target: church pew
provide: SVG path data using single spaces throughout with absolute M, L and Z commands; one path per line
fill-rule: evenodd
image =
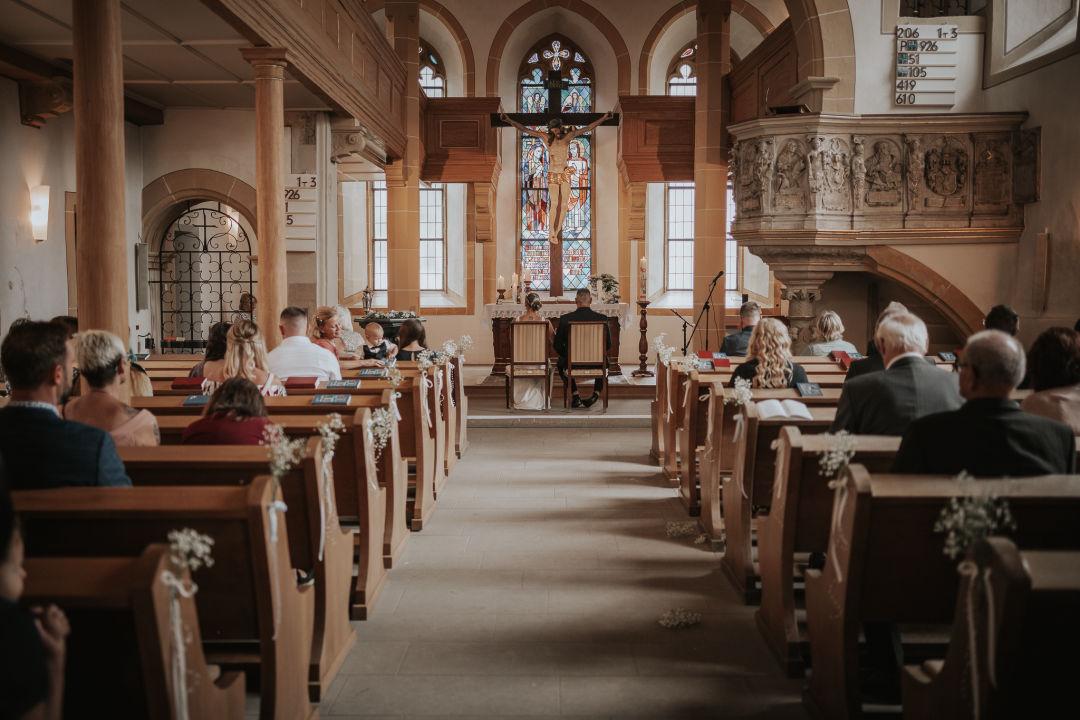
M 826 552 L 835 491 L 828 486 L 829 479 L 819 475 L 819 459 L 832 443 L 824 434 L 804 434 L 797 425 L 786 425 L 780 429 L 776 452 L 774 489 L 769 513 L 757 518 L 757 545 L 761 587 L 761 605 L 755 615 L 756 623 L 770 649 L 790 677 L 801 677 L 804 670 L 803 650 L 796 618 L 796 600 L 794 586 L 795 552 Z M 900 443 L 900 437 L 855 435 L 855 455 L 852 461 L 860 463 L 874 473 L 889 471 Z
M 200 587 L 194 601 L 208 661 L 225 665 L 259 664 L 260 690 L 260 717 L 264 720 L 288 720 L 317 717 L 318 708 L 310 703 L 308 685 L 315 594 L 313 586 L 297 587 L 288 545 L 288 513 L 275 513 L 276 523 L 270 519 L 276 496 L 271 478 L 263 476 L 244 487 L 189 487 L 181 493 L 170 487 L 101 488 L 82 487 L 12 492 L 16 511 L 20 513 L 27 549 L 33 557 L 139 557 L 148 544 L 163 541 L 173 529 L 190 528 L 214 538 L 214 566 L 198 570 L 194 579 Z
M 722 511 L 722 478 L 732 475 L 735 465 L 735 416 L 744 413 L 742 408 L 724 401 L 733 390 L 727 388 L 723 382 L 703 374 L 699 379 L 699 396 L 708 395 L 707 399 L 698 401 L 706 404 L 706 427 L 704 447 L 701 453 L 702 463 L 698 470 L 698 480 L 701 511 L 700 523 L 705 533 L 715 541 L 720 541 L 724 534 Z M 753 399 L 796 399 L 813 408 L 835 408 L 840 394 L 839 389 L 824 389 L 822 397 L 800 398 L 796 390 L 786 389 L 753 390 Z
M 650 404 L 651 428 L 651 439 L 650 456 L 662 469 L 665 464 L 664 421 L 667 399 L 667 366 L 657 357 L 655 364 L 655 392 L 654 397 Z
M 425 389 L 430 398 L 421 397 L 422 382 L 417 374 L 409 378 L 404 378 L 396 390 L 403 396 L 395 402 L 402 418 L 397 427 L 401 455 L 406 461 L 415 463 L 416 500 L 407 509 L 411 530 L 419 531 L 435 509 L 436 454 L 434 425 L 442 422 L 439 413 L 432 413 L 433 427 L 428 427 L 424 420 L 427 404 L 434 396 L 434 387 Z M 350 406 L 313 406 L 311 395 L 295 394 L 284 397 L 266 397 L 266 405 L 271 417 L 296 414 L 313 415 L 335 412 L 347 412 L 348 408 L 364 403 L 362 397 L 371 396 L 382 398 L 395 390 L 387 381 L 364 382 L 359 388 L 333 391 L 351 395 Z M 164 416 L 177 415 L 193 418 L 202 414 L 204 408 L 183 406 L 183 396 L 132 398 L 133 407 L 149 409 L 161 422 Z M 397 499 L 391 496 L 391 505 Z
M 986 576 L 962 572 L 946 659 L 907 667 L 902 678 L 904 720 L 928 720 L 941 717 L 984 717 L 995 718 L 1054 717 L 1075 702 L 1075 683 L 1080 667 L 1074 650 L 1080 642 L 1080 623 L 1075 622 L 1074 614 L 1080 605 L 1080 551 L 1022 551 L 1005 537 L 990 538 L 976 549 Z
M 314 574 L 316 594 L 311 662 L 311 698 L 316 703 L 325 693 L 355 641 L 355 632 L 350 625 L 350 605 L 371 609 L 387 578 L 381 554 L 385 490 L 367 488 L 361 525 L 358 576 L 352 589 L 353 535 L 339 526 L 331 474 L 323 462 L 320 438 L 311 437 L 307 442 L 303 460 L 281 479 L 281 495 L 291 514 L 289 541 L 290 555 L 295 567 Z M 267 449 L 253 446 L 203 446 L 194 454 L 191 446 L 119 447 L 126 471 L 135 486 L 162 486 L 241 485 L 268 471 Z M 348 453 L 352 446 L 339 441 L 338 452 Z M 369 413 L 363 410 L 363 421 Z
M 944 536 L 932 528 L 951 497 L 984 492 L 1007 500 L 1017 527 L 1008 533 L 1023 549 L 1080 549 L 1080 476 L 1048 476 L 1007 480 L 984 479 L 964 484 L 945 476 L 870 475 L 864 466 L 856 464 L 846 467 L 835 499 L 825 569 L 806 571 L 806 601 L 813 670 L 803 696 L 805 704 L 814 717 L 844 720 L 862 715 L 859 686 L 858 639 L 860 625 L 866 621 L 893 623 L 947 624 L 952 621 L 958 586 L 956 563 L 943 553 Z
M 468 399 L 465 392 L 464 363 L 460 355 L 452 359 L 453 368 L 451 382 L 452 393 L 455 401 L 456 429 L 454 440 L 454 446 L 458 459 L 462 456 L 469 445 L 467 431 L 468 405 Z
M 782 418 L 760 419 L 756 402 L 751 402 L 744 408 L 745 428 L 735 445 L 733 471 L 731 477 L 721 483 L 721 506 L 723 515 L 725 550 L 721 563 L 721 569 L 747 604 L 759 602 L 761 594 L 757 587 L 759 575 L 754 559 L 753 534 L 752 522 L 760 509 L 771 504 L 776 463 L 775 441 L 784 427 L 791 426 L 810 432 L 826 432 L 833 421 L 837 410 L 833 407 L 809 406 L 813 420 Z
M 167 543 L 150 544 L 137 558 L 76 557 L 29 558 L 24 562 L 27 575 L 22 602 L 26 605 L 58 604 L 68 617 L 73 630 L 66 645 L 64 704 L 66 718 L 131 717 L 174 720 L 180 688 L 174 685 L 173 665 L 179 661 L 171 619 L 171 591 L 161 578 L 166 571 L 189 584 L 189 570 L 171 561 Z M 215 678 L 206 664 L 194 598 L 177 595 L 175 600 L 182 628 L 184 687 L 189 717 L 243 720 L 245 707 L 244 673 L 231 671 Z

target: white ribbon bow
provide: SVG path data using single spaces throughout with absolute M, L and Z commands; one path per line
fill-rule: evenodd
M 280 622 L 281 597 L 280 590 L 280 581 L 277 570 L 278 512 L 284 513 L 288 510 L 284 501 L 274 500 L 267 505 L 271 544 L 270 553 L 271 570 L 275 596 L 274 615 L 274 630 L 271 638 L 276 640 L 277 632 Z
M 332 467 L 333 451 L 322 455 L 323 502 L 320 503 L 320 535 L 318 559 L 323 560 L 327 529 L 327 524 L 334 518 L 333 471 Z M 272 522 L 276 525 L 276 518 Z
M 427 397 L 427 389 L 433 387 L 434 383 L 425 373 L 423 376 L 423 390 L 421 393 L 421 401 L 422 407 L 426 420 L 428 428 L 432 428 L 432 421 L 431 414 Z
M 735 423 L 735 431 L 733 435 L 733 440 L 736 444 L 741 439 L 745 428 L 745 417 L 743 413 L 739 413 L 733 416 Z
M 390 399 L 390 404 L 392 408 L 397 422 L 401 422 L 402 418 L 399 409 L 397 405 L 397 399 L 401 397 L 401 392 L 396 391 L 391 394 Z
M 186 656 L 186 644 L 183 633 L 180 598 L 192 598 L 199 588 L 192 582 L 185 582 L 170 571 L 166 570 L 161 573 L 161 581 L 170 589 L 170 627 L 173 637 L 173 644 L 171 656 L 171 671 L 173 695 L 172 700 L 175 720 L 189 720 Z
M 987 602 L 987 670 L 991 686 L 996 687 L 995 617 L 992 588 L 990 584 L 990 567 L 985 568 L 981 574 L 981 584 L 978 564 L 973 561 L 965 560 L 958 565 L 958 573 L 969 580 L 966 601 L 967 607 L 971 681 L 971 690 L 973 718 L 981 718 L 979 705 L 980 697 L 978 678 L 979 668 L 978 647 L 975 623 L 975 608 L 976 590 L 982 584 Z
M 828 486 L 836 491 L 834 501 L 834 506 L 832 522 L 830 530 L 830 547 L 833 543 L 833 538 L 839 538 L 840 529 L 842 522 L 843 510 L 846 503 L 847 486 L 843 480 L 839 478 L 828 482 Z M 838 583 L 843 583 L 843 577 L 838 557 L 832 557 L 832 563 Z

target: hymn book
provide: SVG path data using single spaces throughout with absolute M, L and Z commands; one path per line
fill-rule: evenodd
M 758 415 L 762 419 L 770 419 L 780 417 L 814 420 L 808 408 L 804 403 L 791 399 L 780 400 L 774 399 L 768 399 L 757 402 Z
M 346 378 L 348 379 L 331 380 L 327 382 L 326 387 L 328 389 L 356 389 L 360 387 L 361 381 L 359 378 Z
M 352 396 L 345 394 L 315 394 L 310 405 L 316 406 L 321 405 L 329 405 L 333 406 L 342 405 L 348 405 Z

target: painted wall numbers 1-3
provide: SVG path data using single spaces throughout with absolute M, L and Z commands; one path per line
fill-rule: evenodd
M 319 187 L 316 175 L 306 174 L 288 174 L 285 179 L 284 197 L 285 203 L 286 249 L 291 252 L 314 252 L 316 248 L 316 224 L 319 196 Z
M 953 104 L 955 99 L 956 63 L 958 39 L 958 29 L 956 25 L 898 25 L 896 29 L 895 82 L 893 102 L 898 106 L 918 106 L 927 105 L 948 106 Z

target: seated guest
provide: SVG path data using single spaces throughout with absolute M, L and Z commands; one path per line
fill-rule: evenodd
M 363 333 L 353 330 L 353 317 L 351 311 L 347 308 L 341 305 L 336 305 L 335 309 L 340 320 L 340 336 L 342 344 L 346 352 L 351 353 L 356 357 L 362 357 L 362 347 L 365 342 L 365 337 Z
M 76 355 L 84 377 L 89 387 L 89 392 L 68 401 L 60 412 L 64 418 L 96 427 L 109 432 L 117 446 L 154 446 L 160 444 L 160 434 L 155 417 L 148 409 L 137 410 L 121 400 L 123 387 L 131 376 L 131 369 L 121 339 L 105 330 L 90 330 L 76 335 Z
M 985 328 L 988 329 L 998 330 L 1007 334 L 1015 337 L 1019 328 L 1019 316 L 1012 308 L 1006 305 L 995 305 L 988 313 L 983 322 Z
M 867 356 L 852 362 L 845 377 L 845 381 L 864 374 L 884 370 L 884 363 L 882 359 L 879 346 L 876 341 L 877 329 L 887 316 L 897 313 L 906 313 L 908 309 L 899 302 L 891 301 L 878 316 L 874 331 L 874 336 L 868 344 Z
M 74 349 L 66 328 L 58 324 L 29 321 L 8 333 L 0 347 L 0 362 L 12 387 L 11 400 L 0 412 L 0 454 L 7 468 L 12 489 L 38 489 L 71 486 L 130 486 L 112 437 L 106 432 L 96 427 L 62 419 L 58 407 L 66 402 L 71 388 Z
M 217 374 L 223 370 L 225 353 L 227 348 L 227 336 L 232 324 L 228 322 L 219 322 L 211 326 L 205 350 L 204 359 L 192 367 L 188 377 L 204 377 L 209 373 Z
M 294 306 L 290 306 L 281 311 L 279 329 L 283 339 L 281 344 L 268 354 L 268 364 L 273 373 L 282 378 L 299 377 L 315 377 L 320 381 L 341 379 L 340 367 L 337 359 L 332 352 L 311 342 L 307 336 L 307 315 L 304 309 Z
M 515 380 L 513 387 L 513 405 L 515 409 L 542 410 L 547 406 L 546 387 L 546 379 L 542 375 L 532 377 L 521 377 Z M 538 294 L 530 291 L 525 297 L 524 301 L 525 311 L 512 322 L 545 322 L 544 330 L 546 334 L 545 347 L 550 349 L 554 334 L 554 330 L 549 322 L 538 313 L 542 307 L 542 302 Z
M 1028 354 L 1028 367 L 1033 393 L 1023 400 L 1020 408 L 1026 412 L 1056 420 L 1069 426 L 1076 435 L 1080 435 L 1080 333 L 1062 327 L 1055 327 L 1044 331 L 1033 344 Z
M 74 316 L 66 315 L 59 315 L 52 318 L 49 322 L 58 323 L 67 328 L 70 337 L 74 337 L 79 331 L 78 319 Z
M 384 361 L 397 356 L 398 352 L 398 346 L 384 338 L 384 328 L 377 322 L 373 321 L 364 326 L 363 357 L 367 359 Z
M 741 306 L 739 315 L 740 331 L 726 336 L 721 344 L 721 351 L 729 357 L 743 357 L 747 355 L 750 339 L 753 332 L 761 317 L 760 307 L 756 302 L 748 301 Z
M 591 310 L 592 298 L 591 292 L 585 288 L 577 289 L 575 300 L 576 309 L 560 317 L 553 343 L 555 351 L 558 355 L 557 367 L 561 377 L 566 382 L 565 372 L 568 365 L 568 356 L 570 333 L 570 325 L 575 322 L 607 322 L 606 316 Z M 594 392 L 589 398 L 582 400 L 579 395 L 576 381 L 571 381 L 572 408 L 590 407 L 599 400 L 599 393 L 603 386 L 603 381 L 600 377 L 594 381 Z M 605 349 L 610 348 L 611 344 L 610 331 L 605 323 Z
M 843 340 L 844 326 L 838 314 L 830 310 L 825 310 L 816 317 L 814 331 L 821 341 L 812 343 L 805 348 L 803 354 L 810 356 L 827 356 L 832 352 L 858 353 L 856 347 L 851 343 Z
M 270 370 L 270 364 L 263 337 L 256 323 L 250 320 L 240 319 L 231 326 L 228 332 L 226 352 L 223 365 L 220 371 L 213 371 L 205 377 L 203 387 L 204 393 L 211 393 L 224 381 L 233 377 L 243 377 L 256 384 L 264 396 L 280 396 L 286 394 L 275 373 Z
M 766 318 L 759 321 L 750 337 L 747 357 L 747 361 L 736 367 L 727 387 L 734 387 L 735 380 L 739 378 L 750 380 L 753 388 L 794 388 L 796 384 L 808 382 L 805 370 L 802 366 L 791 361 L 791 337 L 783 323 L 773 318 Z
M 955 374 L 944 372 L 926 363 L 923 357 L 929 344 L 926 325 L 915 315 L 906 312 L 887 315 L 877 328 L 877 342 L 885 368 L 883 372 L 868 373 L 845 382 L 831 432 L 844 430 L 857 434 L 902 435 L 912 420 L 934 413 L 956 410 L 963 404 Z
M 24 545 L 5 480 L 2 464 L 0 464 L 0 637 L 3 641 L 0 645 L 0 717 L 58 720 L 62 717 L 66 640 L 70 627 L 65 614 L 53 604 L 45 608 L 34 607 L 28 612 L 17 604 L 23 593 L 26 574 L 24 567 Z
M 358 357 L 357 353 L 348 351 L 342 338 L 343 331 L 347 326 L 348 318 L 341 315 L 339 307 L 321 306 L 317 311 L 312 323 L 310 338 L 313 343 L 330 351 L 339 359 L 354 360 Z M 359 366 L 372 366 L 381 367 L 383 362 L 372 359 L 359 359 Z
M 146 370 L 140 365 L 134 362 L 130 362 L 130 371 L 131 397 L 153 397 L 154 394 L 152 382 Z
M 265 429 L 271 425 L 262 395 L 258 387 L 246 378 L 229 378 L 214 392 L 207 405 L 204 416 L 192 422 L 185 430 L 182 437 L 182 444 L 199 445 L 259 445 L 263 440 Z
M 415 360 L 419 353 L 427 349 L 426 332 L 422 322 L 418 319 L 412 318 L 403 322 L 398 332 L 398 343 L 399 349 L 396 356 L 396 360 L 407 361 Z
M 1019 477 L 1048 474 L 1069 474 L 1075 471 L 1075 451 L 1073 431 L 1063 423 L 1023 412 L 1018 403 L 1009 397 L 1025 374 L 1024 350 L 1014 338 L 998 330 L 986 330 L 968 338 L 959 367 L 959 390 L 967 402 L 958 410 L 930 415 L 913 421 L 904 435 L 893 466 L 893 472 L 954 475 L 964 470 L 977 477 Z

